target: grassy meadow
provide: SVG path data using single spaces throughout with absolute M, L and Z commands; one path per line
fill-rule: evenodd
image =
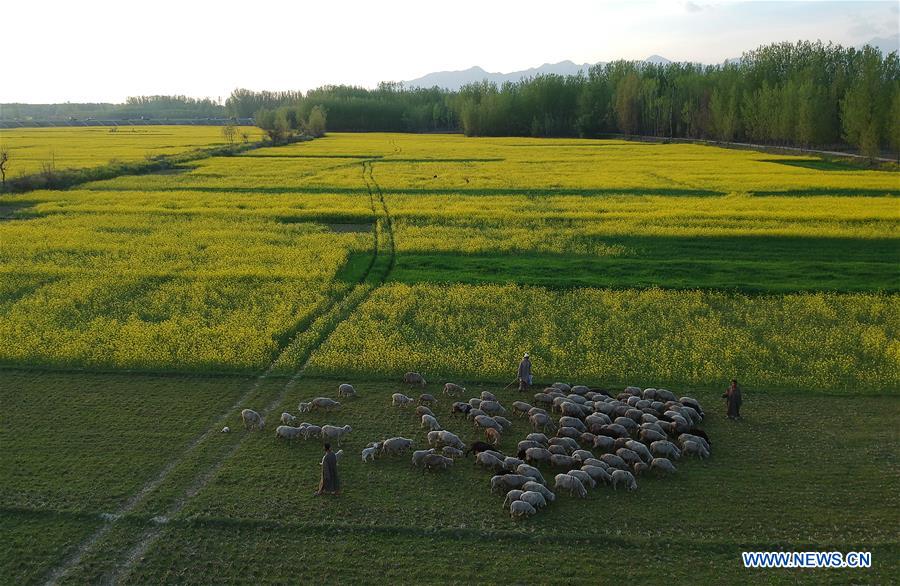
M 167 173 L 124 176 L 71 188 L 3 195 L 0 234 L 0 526 L 0 576 L 14 583 L 307 582 L 314 576 L 330 582 L 671 582 L 890 582 L 900 557 L 895 507 L 900 447 L 892 430 L 900 404 L 900 174 L 814 159 L 696 145 L 373 133 L 335 134 L 307 142 L 193 161 Z M 425 435 L 412 413 L 388 406 L 404 371 L 423 371 L 435 396 L 447 380 L 498 393 L 505 406 L 520 397 L 505 389 L 524 350 L 532 354 L 539 384 L 563 380 L 616 390 L 631 384 L 695 395 L 705 406 L 714 455 L 707 461 L 680 461 L 672 479 L 641 478 L 634 495 L 598 488 L 584 501 L 563 497 L 532 519 L 514 523 L 489 491 L 490 474 L 463 458 L 447 474 L 421 474 L 404 458 L 361 464 L 358 453 L 368 442 L 402 434 L 424 447 Z M 334 396 L 338 382 L 352 382 L 361 395 L 333 414 L 301 414 L 305 421 L 353 426 L 341 467 L 346 490 L 340 499 L 314 499 L 321 448 L 315 441 L 286 443 L 272 437 L 279 414 L 314 396 Z M 221 140 L 219 128 L 192 127 L 127 141 L 130 129 L 85 135 L 86 129 L 52 129 L 40 148 L 71 148 L 73 166 L 143 156 L 154 148 L 195 148 Z M 873 551 L 874 567 L 865 574 L 843 571 L 744 571 L 741 550 Z M 735 375 L 745 387 L 745 421 L 730 423 L 722 417 L 721 389 Z M 453 419 L 442 395 L 436 417 L 467 442 L 478 439 L 470 423 Z M 245 406 L 268 414 L 265 433 L 244 432 L 237 415 Z M 511 451 L 528 426 L 518 419 L 501 446 Z

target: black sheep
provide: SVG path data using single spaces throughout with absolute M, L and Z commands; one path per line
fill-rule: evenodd
M 466 458 L 471 452 L 476 455 L 481 452 L 492 450 L 494 449 L 494 446 L 484 442 L 480 441 L 475 441 L 465 453 Z
M 707 442 L 711 447 L 712 443 L 709 437 L 703 429 L 697 428 L 691 428 L 688 433 L 702 438 L 707 441 Z
M 472 407 L 469 403 L 458 402 L 453 405 L 453 409 L 452 414 L 460 413 L 466 415 L 472 408 Z

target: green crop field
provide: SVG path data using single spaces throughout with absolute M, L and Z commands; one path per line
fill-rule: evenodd
M 40 172 L 49 164 L 56 170 L 93 167 L 107 164 L 113 161 L 124 162 L 140 161 L 148 157 L 177 154 L 186 151 L 225 144 L 221 126 L 138 126 L 108 127 L 71 127 L 0 129 L 0 145 L 9 149 L 8 179 Z M 251 141 L 259 140 L 261 136 L 259 129 L 252 127 L 238 127 L 238 135 L 246 133 Z
M 68 188 L 1 196 L 0 243 L 0 538 L 0 576 L 10 583 L 309 582 L 612 582 L 889 582 L 897 575 L 900 552 L 896 507 L 900 451 L 895 422 L 900 404 L 900 175 L 817 159 L 680 143 L 335 133 L 313 141 L 194 161 L 165 174 L 123 176 Z M 362 464 L 359 451 L 370 442 L 401 435 L 425 448 L 425 433 L 413 412 L 389 406 L 404 371 L 424 372 L 440 423 L 468 443 L 481 438 L 469 422 L 452 417 L 443 382 L 495 392 L 506 407 L 521 396 L 504 388 L 527 350 L 540 385 L 564 380 L 620 392 L 625 385 L 668 388 L 701 400 L 713 448 L 710 460 L 680 460 L 672 478 L 640 477 L 635 494 L 598 487 L 584 500 L 564 496 L 529 520 L 513 521 L 489 489 L 490 474 L 463 457 L 447 473 L 422 473 L 403 456 Z M 73 166 L 219 142 L 221 135 L 188 135 L 172 139 L 148 133 L 111 146 L 130 132 L 84 134 L 84 129 L 53 129 L 61 153 L 71 146 Z M 346 488 L 340 498 L 314 498 L 322 447 L 317 441 L 276 441 L 274 430 L 284 410 L 314 424 L 352 425 L 340 466 Z M 741 550 L 873 551 L 871 570 L 745 571 Z M 335 396 L 338 382 L 354 383 L 360 395 L 332 414 L 297 412 L 299 401 Z M 733 375 L 745 386 L 745 420 L 726 421 L 719 396 Z M 245 407 L 268 415 L 264 433 L 244 431 L 238 414 Z M 500 445 L 509 454 L 531 427 L 517 418 Z

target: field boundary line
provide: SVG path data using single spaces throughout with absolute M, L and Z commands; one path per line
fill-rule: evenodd
M 110 582 L 115 584 L 128 578 L 137 562 L 141 560 L 148 550 L 161 536 L 164 525 L 187 505 L 188 501 L 201 492 L 213 479 L 227 462 L 237 453 L 250 434 L 244 434 L 235 444 L 204 471 L 200 473 L 182 494 L 176 499 L 163 516 L 162 521 L 146 529 L 140 536 L 134 546 L 128 549 L 123 561 L 114 568 Z M 353 310 L 366 300 L 375 287 L 364 290 L 359 299 L 353 299 L 352 293 L 360 286 L 364 287 L 371 271 L 377 262 L 378 238 L 376 230 L 375 237 L 375 253 L 369 266 L 358 285 L 339 301 L 335 301 L 329 309 L 316 319 L 327 319 L 330 312 L 334 310 L 341 310 L 336 319 L 328 322 L 324 331 L 306 350 L 306 355 L 300 367 L 271 402 L 267 404 L 260 414 L 265 417 L 286 399 L 287 395 L 305 373 L 316 350 L 324 344 Z M 381 190 L 374 178 L 371 161 L 363 162 L 363 178 L 373 198 L 371 202 L 374 208 L 374 195 L 369 186 L 369 180 L 374 185 L 385 217 L 386 232 L 388 236 L 389 264 L 383 275 L 380 276 L 380 283 L 384 282 L 393 268 L 395 260 L 395 251 L 392 222 Z M 273 369 L 278 361 L 277 357 L 270 366 L 267 373 Z M 341 303 L 349 300 L 350 306 L 342 309 Z

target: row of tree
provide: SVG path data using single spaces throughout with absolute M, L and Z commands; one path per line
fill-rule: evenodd
M 207 98 L 193 98 L 185 96 L 172 96 L 157 95 L 129 97 L 124 104 L 98 103 L 28 104 L 0 104 L 0 120 L 40 120 L 53 121 L 99 119 L 179 119 L 222 118 L 226 116 L 226 108 L 215 101 Z
M 854 147 L 871 157 L 888 148 L 900 153 L 900 61 L 896 52 L 886 56 L 870 46 L 858 49 L 818 42 L 775 43 L 744 54 L 739 60 L 715 66 L 681 63 L 659 64 L 619 61 L 593 67 L 587 75 L 569 76 L 545 75 L 499 86 L 486 82 L 468 85 L 456 92 L 439 89 L 404 89 L 401 85 L 384 83 L 374 90 L 344 86 L 327 86 L 305 93 L 235 91 L 225 104 L 231 116 L 246 117 L 265 109 L 280 112 L 288 122 L 306 119 L 315 106 L 327 111 L 329 129 L 336 131 L 398 131 L 403 132 L 462 131 L 471 136 L 593 137 L 611 133 L 709 139 L 811 147 Z
M 337 131 L 427 132 L 432 131 L 458 131 L 460 127 L 457 115 L 452 106 L 454 94 L 438 88 L 424 89 L 405 89 L 394 83 L 381 83 L 375 90 L 349 86 L 327 86 L 312 90 L 304 95 L 300 92 L 255 92 L 243 89 L 235 90 L 226 102 L 227 113 L 236 117 L 255 117 L 260 111 L 279 111 L 290 122 L 307 119 L 314 107 L 321 107 L 327 112 L 329 129 Z

